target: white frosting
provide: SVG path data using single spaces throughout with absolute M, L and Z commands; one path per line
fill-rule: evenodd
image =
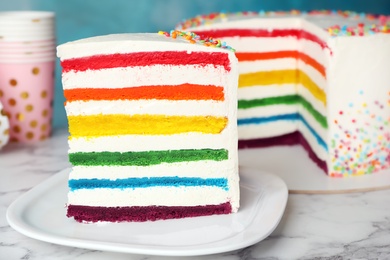
M 328 157 L 328 153 L 325 149 L 324 147 L 320 146 L 316 138 L 315 137 L 304 124 L 300 123 L 298 123 L 298 129 L 301 134 L 302 134 L 316 156 L 321 160 L 326 161 Z
M 280 17 L 277 19 L 270 17 L 258 17 L 254 16 L 250 17 L 237 15 L 237 16 L 232 15 L 227 19 L 222 22 L 209 23 L 205 25 L 201 25 L 197 27 L 192 29 L 203 31 L 214 29 L 232 29 L 230 28 L 239 29 L 258 29 L 260 28 L 267 29 L 271 28 L 276 29 L 301 29 L 301 19 L 292 17 Z
M 124 114 L 209 115 L 227 116 L 228 120 L 226 128 L 219 134 L 211 135 L 194 133 L 168 136 L 127 135 L 116 137 L 82 138 L 73 138 L 69 140 L 70 152 L 103 151 L 136 151 L 214 148 L 218 149 L 223 148 L 228 150 L 229 160 L 218 162 L 203 161 L 187 163 L 177 163 L 154 165 L 147 167 L 103 167 L 99 166 L 87 167 L 74 167 L 69 179 L 85 177 L 90 178 L 104 178 L 109 175 L 113 178 L 125 178 L 131 176 L 151 177 L 156 176 L 182 176 L 205 177 L 216 176 L 228 178 L 229 190 L 213 187 L 161 187 L 126 189 L 84 189 L 68 192 L 68 203 L 76 205 L 107 206 L 140 206 L 157 205 L 180 206 L 212 205 L 231 202 L 233 213 L 239 208 L 239 183 L 237 153 L 237 96 L 238 62 L 233 52 L 223 49 L 206 47 L 200 44 L 189 44 L 186 40 L 170 38 L 155 34 L 121 34 L 96 37 L 73 42 L 62 45 L 57 48 L 57 53 L 61 60 L 106 54 L 157 51 L 185 51 L 190 55 L 192 51 L 228 53 L 231 69 L 228 73 L 222 66 L 206 65 L 207 66 L 192 65 L 178 66 L 160 65 L 94 70 L 96 71 L 70 72 L 63 73 L 63 89 L 88 88 L 122 88 L 155 85 L 177 85 L 185 83 L 204 85 L 216 85 L 224 88 L 225 100 L 220 102 L 212 101 L 171 101 L 161 100 L 119 101 L 69 102 L 66 106 L 67 115 L 114 114 L 119 112 Z
M 238 118 L 241 119 L 256 117 L 268 117 L 277 115 L 286 114 L 297 113 L 298 111 L 298 107 L 293 105 L 284 105 L 280 104 L 282 105 L 273 105 L 257 107 L 252 108 L 248 109 L 240 109 L 238 112 Z
M 191 44 L 186 40 L 179 37 L 175 39 L 154 33 L 136 33 L 130 34 L 114 34 L 87 38 L 63 44 L 57 47 L 57 56 L 62 60 L 99 55 L 142 52 L 165 51 L 185 51 L 190 54 L 192 51 L 213 52 L 226 52 L 227 49 L 206 47 L 201 43 Z
M 300 106 L 290 105 L 271 105 L 269 106 L 261 107 L 257 107 L 250 109 L 240 110 L 238 113 L 239 119 L 250 118 L 265 118 L 280 115 L 290 114 L 299 112 L 302 116 L 317 133 L 325 140 L 327 136 L 327 132 L 312 116 L 308 111 Z M 264 132 L 258 132 L 253 136 L 257 136 L 257 138 L 263 137 Z M 297 130 L 298 128 L 294 129 Z
M 224 177 L 226 171 L 233 171 L 235 166 L 231 161 L 214 161 L 208 160 L 206 161 L 183 162 L 177 163 L 164 163 L 145 167 L 143 166 L 75 166 L 73 167 L 69 177 L 71 179 L 79 179 L 88 178 L 107 179 L 128 178 L 137 177 L 159 177 L 168 176 L 189 177 L 212 178 L 219 178 Z
M 190 116 L 226 116 L 227 103 L 218 101 L 178 101 L 156 100 L 152 103 L 148 100 L 117 100 L 115 101 L 77 101 L 67 102 L 65 108 L 68 116 L 80 115 L 107 114 L 118 114 L 129 113 L 136 114 L 173 115 L 177 116 L 181 115 Z M 192 109 L 190 108 L 196 107 L 196 109 Z
M 240 126 L 238 134 L 239 140 L 247 140 L 261 138 L 266 138 L 283 135 L 297 131 L 297 127 L 298 121 L 275 121 L 265 124 L 248 124 Z
M 89 152 L 93 151 L 100 152 L 104 151 L 115 152 L 138 151 L 151 151 L 190 149 L 201 149 L 205 148 L 218 149 L 225 149 L 230 148 L 229 143 L 230 134 L 226 129 L 222 133 L 217 135 L 213 134 L 208 134 L 190 133 L 170 135 L 129 135 L 113 136 L 78 138 L 73 138 L 69 140 L 70 153 L 81 152 Z
M 243 38 L 235 37 L 221 37 L 220 39 L 226 42 L 230 46 L 234 47 L 237 52 L 258 52 L 259 45 L 264 48 L 264 52 L 286 51 L 297 50 L 299 42 L 296 38 L 291 36 L 292 37 L 274 38 L 270 38 L 248 37 Z M 198 27 L 195 31 L 198 31 Z
M 159 65 L 154 65 L 152 66 L 132 67 L 97 70 L 90 70 L 79 72 L 70 71 L 70 72 L 63 73 L 62 78 L 64 89 L 87 88 L 120 88 L 144 86 L 165 85 L 178 85 L 186 83 L 192 84 L 207 85 L 224 86 L 227 84 L 226 79 L 226 73 L 224 68 L 220 66 L 208 65 L 204 66 L 192 65 L 179 66 Z M 112 77 L 112 75 L 116 75 L 116 77 Z
M 333 167 L 339 165 L 340 161 L 347 161 L 349 156 L 352 164 L 357 161 L 360 165 L 367 164 L 375 158 L 385 160 L 389 153 L 390 133 L 390 75 L 389 71 L 390 65 L 390 35 L 379 34 L 370 36 L 357 38 L 343 37 L 333 39 L 329 42 L 334 52 L 329 67 L 329 86 L 328 97 L 331 103 L 328 107 L 328 121 L 330 125 L 328 138 L 329 142 L 335 141 L 335 148 L 330 153 L 328 161 L 329 169 L 333 172 Z M 335 160 L 336 152 L 340 156 Z M 389 162 L 382 164 L 389 167 Z M 349 146 L 351 150 L 346 150 Z M 344 156 L 344 160 L 339 157 Z
M 305 73 L 320 89 L 325 90 L 327 85 L 327 82 L 325 77 L 317 70 L 311 66 L 306 63 L 299 60 L 298 60 L 296 65 L 298 69 Z
M 265 98 L 282 96 L 289 95 L 293 95 L 298 93 L 316 109 L 321 115 L 326 115 L 326 108 L 324 103 L 317 100 L 308 89 L 304 87 L 300 84 L 296 85 L 292 84 L 285 84 L 281 85 L 276 85 L 256 86 L 241 88 L 239 90 L 239 100 L 243 100 L 260 99 Z M 245 110 L 255 109 L 253 107 L 248 109 L 239 109 L 238 114 L 240 119 L 242 114 L 242 113 L 246 113 Z
M 277 96 L 292 95 L 296 94 L 296 85 L 294 84 L 288 84 L 278 85 L 274 84 L 272 85 L 267 85 L 255 86 L 239 88 L 238 95 L 238 99 L 246 99 L 244 100 L 259 99 L 269 97 Z
M 303 88 L 301 84 L 298 84 L 297 87 L 296 92 L 312 105 L 315 110 L 321 114 L 325 116 L 326 116 L 327 112 L 327 108 L 325 103 L 318 101 L 308 89 L 304 87 Z
M 298 130 L 301 132 L 312 148 L 314 153 L 322 160 L 327 160 L 327 153 L 324 147 L 320 146 L 315 136 L 310 131 L 301 121 L 282 120 L 269 123 L 243 125 L 239 126 L 239 140 L 246 140 L 272 137 L 286 134 L 294 132 Z M 316 132 L 320 136 L 322 140 L 326 141 L 328 133 L 308 112 L 300 107 L 283 105 L 273 105 L 273 106 L 250 109 L 249 111 L 245 110 L 239 110 L 239 115 L 244 118 L 259 117 L 263 118 L 280 115 L 295 113 L 299 111 L 304 119 Z
M 302 23 L 309 24 L 313 28 L 314 28 L 318 31 L 319 28 L 326 29 L 332 26 L 337 25 L 341 26 L 354 27 L 361 23 L 367 25 L 378 24 L 378 19 L 369 19 L 365 16 L 353 17 L 345 17 L 338 14 L 319 14 L 311 15 L 305 14 L 303 17 Z M 327 34 L 324 30 L 324 35 Z M 311 30 L 310 26 L 308 29 Z
M 253 73 L 263 71 L 282 70 L 286 70 L 295 69 L 296 65 L 296 59 L 292 58 L 283 58 L 281 59 L 264 60 L 260 61 L 259 60 L 253 61 L 245 61 L 239 62 L 239 70 L 240 74 Z
M 98 206 L 111 207 L 122 206 L 149 206 L 153 205 L 162 206 L 186 206 L 209 205 L 216 205 L 234 200 L 231 196 L 233 192 L 227 191 L 217 187 L 206 187 L 159 187 L 147 188 L 125 189 L 109 189 L 105 188 L 93 189 L 81 189 L 69 192 L 68 195 L 68 204 L 73 205 Z

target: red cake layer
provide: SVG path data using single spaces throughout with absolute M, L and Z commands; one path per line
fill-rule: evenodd
M 249 140 L 239 140 L 238 147 L 239 149 L 250 148 L 263 148 L 275 146 L 280 145 L 295 145 L 300 144 L 307 152 L 311 160 L 321 169 L 326 173 L 328 172 L 326 162 L 318 158 L 302 134 L 298 131 L 292 133 L 280 136 L 272 137 L 268 138 L 264 138 Z
M 236 55 L 238 59 L 240 62 L 245 61 L 268 60 L 280 59 L 285 58 L 291 58 L 298 59 L 311 66 L 319 72 L 322 76 L 326 77 L 326 71 L 324 66 L 317 61 L 306 54 L 302 52 L 296 51 L 277 51 L 273 52 L 258 52 L 260 53 L 252 52 L 243 52 L 241 53 L 237 52 Z
M 226 71 L 230 71 L 230 61 L 227 53 L 219 52 L 193 52 L 189 53 L 185 51 L 169 51 L 159 52 L 142 52 L 119 54 L 97 55 L 87 57 L 75 58 L 61 61 L 61 65 L 63 69 L 63 72 L 76 71 L 97 70 L 104 69 L 139 66 L 164 65 L 192 65 L 207 66 L 205 65 L 223 66 Z
M 222 214 L 228 214 L 232 212 L 231 204 L 227 202 L 222 204 L 216 205 L 194 206 L 149 206 L 143 207 L 139 206 L 127 207 L 98 207 L 74 205 L 68 205 L 67 212 L 67 217 L 74 217 L 75 220 L 79 222 L 96 222 L 100 221 L 113 222 L 140 222 L 182 218 L 213 215 Z

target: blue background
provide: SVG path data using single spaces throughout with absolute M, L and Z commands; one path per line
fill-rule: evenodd
M 316 9 L 347 10 L 378 14 L 390 14 L 390 0 L 272 0 L 145 0 L 0 0 L 0 11 L 13 10 L 44 10 L 56 12 L 57 34 L 57 44 L 88 37 L 107 34 L 130 32 L 156 32 L 160 30 L 171 30 L 181 20 L 200 14 L 223 11 L 232 12 L 242 11 L 277 10 L 284 10 L 297 9 L 306 11 Z M 63 105 L 64 101 L 61 83 L 61 69 L 57 60 L 56 81 L 56 87 L 54 103 L 54 116 L 53 121 L 54 127 L 64 127 L 68 125 Z

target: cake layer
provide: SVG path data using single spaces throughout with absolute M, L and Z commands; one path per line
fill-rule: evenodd
M 155 64 L 172 66 L 179 65 L 196 65 L 200 67 L 207 65 L 219 66 L 223 67 L 226 71 L 230 71 L 230 61 L 227 53 L 219 52 L 192 52 L 188 53 L 187 51 L 155 51 L 153 52 L 136 52 L 128 53 L 106 54 L 102 54 L 91 56 L 61 60 L 61 65 L 63 69 L 63 72 L 74 71 L 99 70 L 105 69 L 146 66 L 157 65 Z
M 209 64 L 204 64 L 203 66 L 193 65 L 178 65 L 174 66 L 160 65 L 153 65 L 145 67 L 137 67 L 115 68 L 99 70 L 90 70 L 79 72 L 72 71 L 63 73 L 62 78 L 64 90 L 86 88 L 106 89 L 111 88 L 124 88 L 158 86 L 179 86 L 183 84 L 188 84 L 204 86 L 226 86 L 227 83 L 226 72 L 223 67 Z M 114 77 L 111 75 L 117 75 Z
M 68 116 L 69 130 L 72 138 L 83 137 L 111 136 L 131 134 L 150 135 L 165 135 L 195 132 L 210 134 L 217 134 L 222 132 L 225 128 L 228 122 L 227 117 L 203 116 L 180 116 L 158 115 L 131 115 L 117 114 L 103 115 L 74 116 Z M 96 125 L 100 126 L 98 127 L 90 127 Z
M 224 92 L 223 87 L 210 85 L 206 86 L 205 85 L 187 84 L 189 83 L 175 86 L 169 85 L 131 87 L 114 89 L 110 88 L 83 88 L 64 90 L 64 95 L 67 101 L 67 102 L 76 101 L 101 100 L 134 100 L 147 99 L 170 100 L 211 100 L 224 101 Z
M 292 68 L 296 67 L 297 60 L 302 62 L 310 66 L 317 71 L 324 77 L 326 77 L 325 67 L 316 60 L 305 53 L 294 50 L 289 50 L 285 51 L 263 52 L 241 52 L 235 53 L 239 61 L 239 71 L 243 73 L 247 72 L 246 66 L 245 62 L 256 61 L 271 61 L 283 59 L 288 59 L 293 64 Z M 271 70 L 268 62 L 265 68 Z M 247 66 L 249 70 L 251 68 L 250 63 L 249 62 Z
M 269 73 L 273 72 L 277 73 L 280 71 L 288 71 L 295 70 L 297 67 L 299 71 L 303 72 L 303 75 L 308 77 L 318 88 L 324 90 L 326 86 L 326 79 L 321 73 L 311 66 L 301 61 L 297 61 L 293 59 L 278 59 L 274 60 L 264 60 L 250 61 L 240 62 L 240 76 L 250 74 L 261 72 L 262 73 Z M 269 75 L 269 80 L 277 84 L 282 84 L 285 79 L 277 74 L 275 75 Z M 301 81 L 300 77 L 300 73 L 297 73 L 294 78 L 295 82 L 300 83 Z
M 227 178 L 210 178 L 188 177 L 167 176 L 161 177 L 147 177 L 131 178 L 122 178 L 113 180 L 109 179 L 92 178 L 84 179 L 70 179 L 68 183 L 70 191 L 82 190 L 87 189 L 87 190 L 94 189 L 117 189 L 121 190 L 128 189 L 138 189 L 158 187 L 206 187 L 204 186 L 217 187 L 225 190 L 229 190 Z
M 82 152 L 88 152 L 92 151 L 99 152 L 115 152 L 138 151 L 147 151 L 193 149 L 201 149 L 205 148 L 216 149 L 227 148 L 229 145 L 229 149 L 234 149 L 229 142 L 231 135 L 227 130 L 219 134 L 188 133 L 169 135 L 129 135 L 111 136 L 89 137 L 69 138 L 69 153 Z
M 126 152 L 78 152 L 69 154 L 69 159 L 72 165 L 97 166 L 104 165 L 131 166 L 129 165 L 140 166 L 146 166 L 164 163 L 170 163 L 190 161 L 195 161 L 210 160 L 219 161 L 228 159 L 228 151 L 224 149 L 185 149 L 181 150 L 174 150 L 152 151 L 144 151 L 134 152 L 130 151 Z
M 73 205 L 98 206 L 108 207 L 115 206 L 119 207 L 130 206 L 186 206 L 213 205 L 230 202 L 231 193 L 227 190 L 219 187 L 207 186 L 166 187 L 159 187 L 158 186 L 151 188 L 141 188 L 113 189 L 107 188 L 85 189 L 80 189 L 68 192 L 68 204 Z
M 68 116 L 89 115 L 96 115 L 101 114 L 105 115 L 114 114 L 120 114 L 124 111 L 131 111 L 132 114 L 160 115 L 183 116 L 214 116 L 221 117 L 225 116 L 228 105 L 226 102 L 210 101 L 179 101 L 159 100 L 153 101 L 153 105 L 150 104 L 150 100 L 139 100 L 133 101 L 123 100 L 107 101 L 79 101 L 67 102 L 65 107 Z
M 70 172 L 69 179 L 95 178 L 112 179 L 122 178 L 143 177 L 147 176 L 150 177 L 173 176 L 211 178 L 220 178 L 226 176 L 226 172 L 234 172 L 235 170 L 234 164 L 230 161 L 226 160 L 221 161 L 205 160 L 200 161 L 190 161 L 171 163 L 165 163 L 146 166 L 148 167 L 140 166 L 74 166 Z
M 187 207 L 173 206 L 169 207 L 165 206 L 130 207 L 95 207 L 75 205 L 68 205 L 67 217 L 71 217 L 80 222 L 98 222 L 102 221 L 113 222 L 123 222 L 125 221 L 138 222 L 152 221 L 159 220 L 192 217 L 213 215 L 224 214 L 228 214 L 232 212 L 231 204 L 228 202 L 217 205 L 191 206 Z
M 315 84 L 307 74 L 300 70 L 291 69 L 289 70 L 283 70 L 263 71 L 251 73 L 244 74 L 240 74 L 238 86 L 240 88 L 258 86 L 262 85 L 285 84 L 293 84 L 297 83 L 302 85 L 304 87 L 317 99 L 326 105 L 326 95 L 324 91 L 316 84 Z
M 238 100 L 238 107 L 239 109 L 238 114 L 238 118 L 248 118 L 256 116 L 266 116 L 281 114 L 291 111 L 297 112 L 300 111 L 305 111 L 320 124 L 323 128 L 327 128 L 327 122 L 326 117 L 314 109 L 312 105 L 299 95 L 289 95 L 287 96 L 279 96 L 261 99 L 245 100 Z

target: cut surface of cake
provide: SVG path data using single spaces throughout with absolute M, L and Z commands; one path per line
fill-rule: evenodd
M 172 34 L 163 33 L 119 34 L 94 37 L 58 45 L 57 52 L 63 69 L 62 80 L 66 101 L 65 105 L 69 126 L 69 159 L 72 165 L 69 181 L 67 215 L 81 222 L 99 222 L 146 221 L 234 213 L 239 209 L 239 181 L 237 155 L 237 105 L 238 62 L 233 51 L 227 46 L 218 46 L 209 42 L 214 48 L 209 47 L 195 34 L 176 32 Z
M 203 15 L 183 21 L 176 27 L 181 30 L 190 30 L 204 37 L 220 38 L 236 49 L 236 54 L 239 61 L 238 120 L 239 148 L 301 144 L 314 162 L 330 176 L 339 177 L 371 173 L 390 168 L 390 72 L 390 17 L 347 12 L 317 11 L 306 13 L 292 11 L 283 12 L 214 13 L 209 15 Z

